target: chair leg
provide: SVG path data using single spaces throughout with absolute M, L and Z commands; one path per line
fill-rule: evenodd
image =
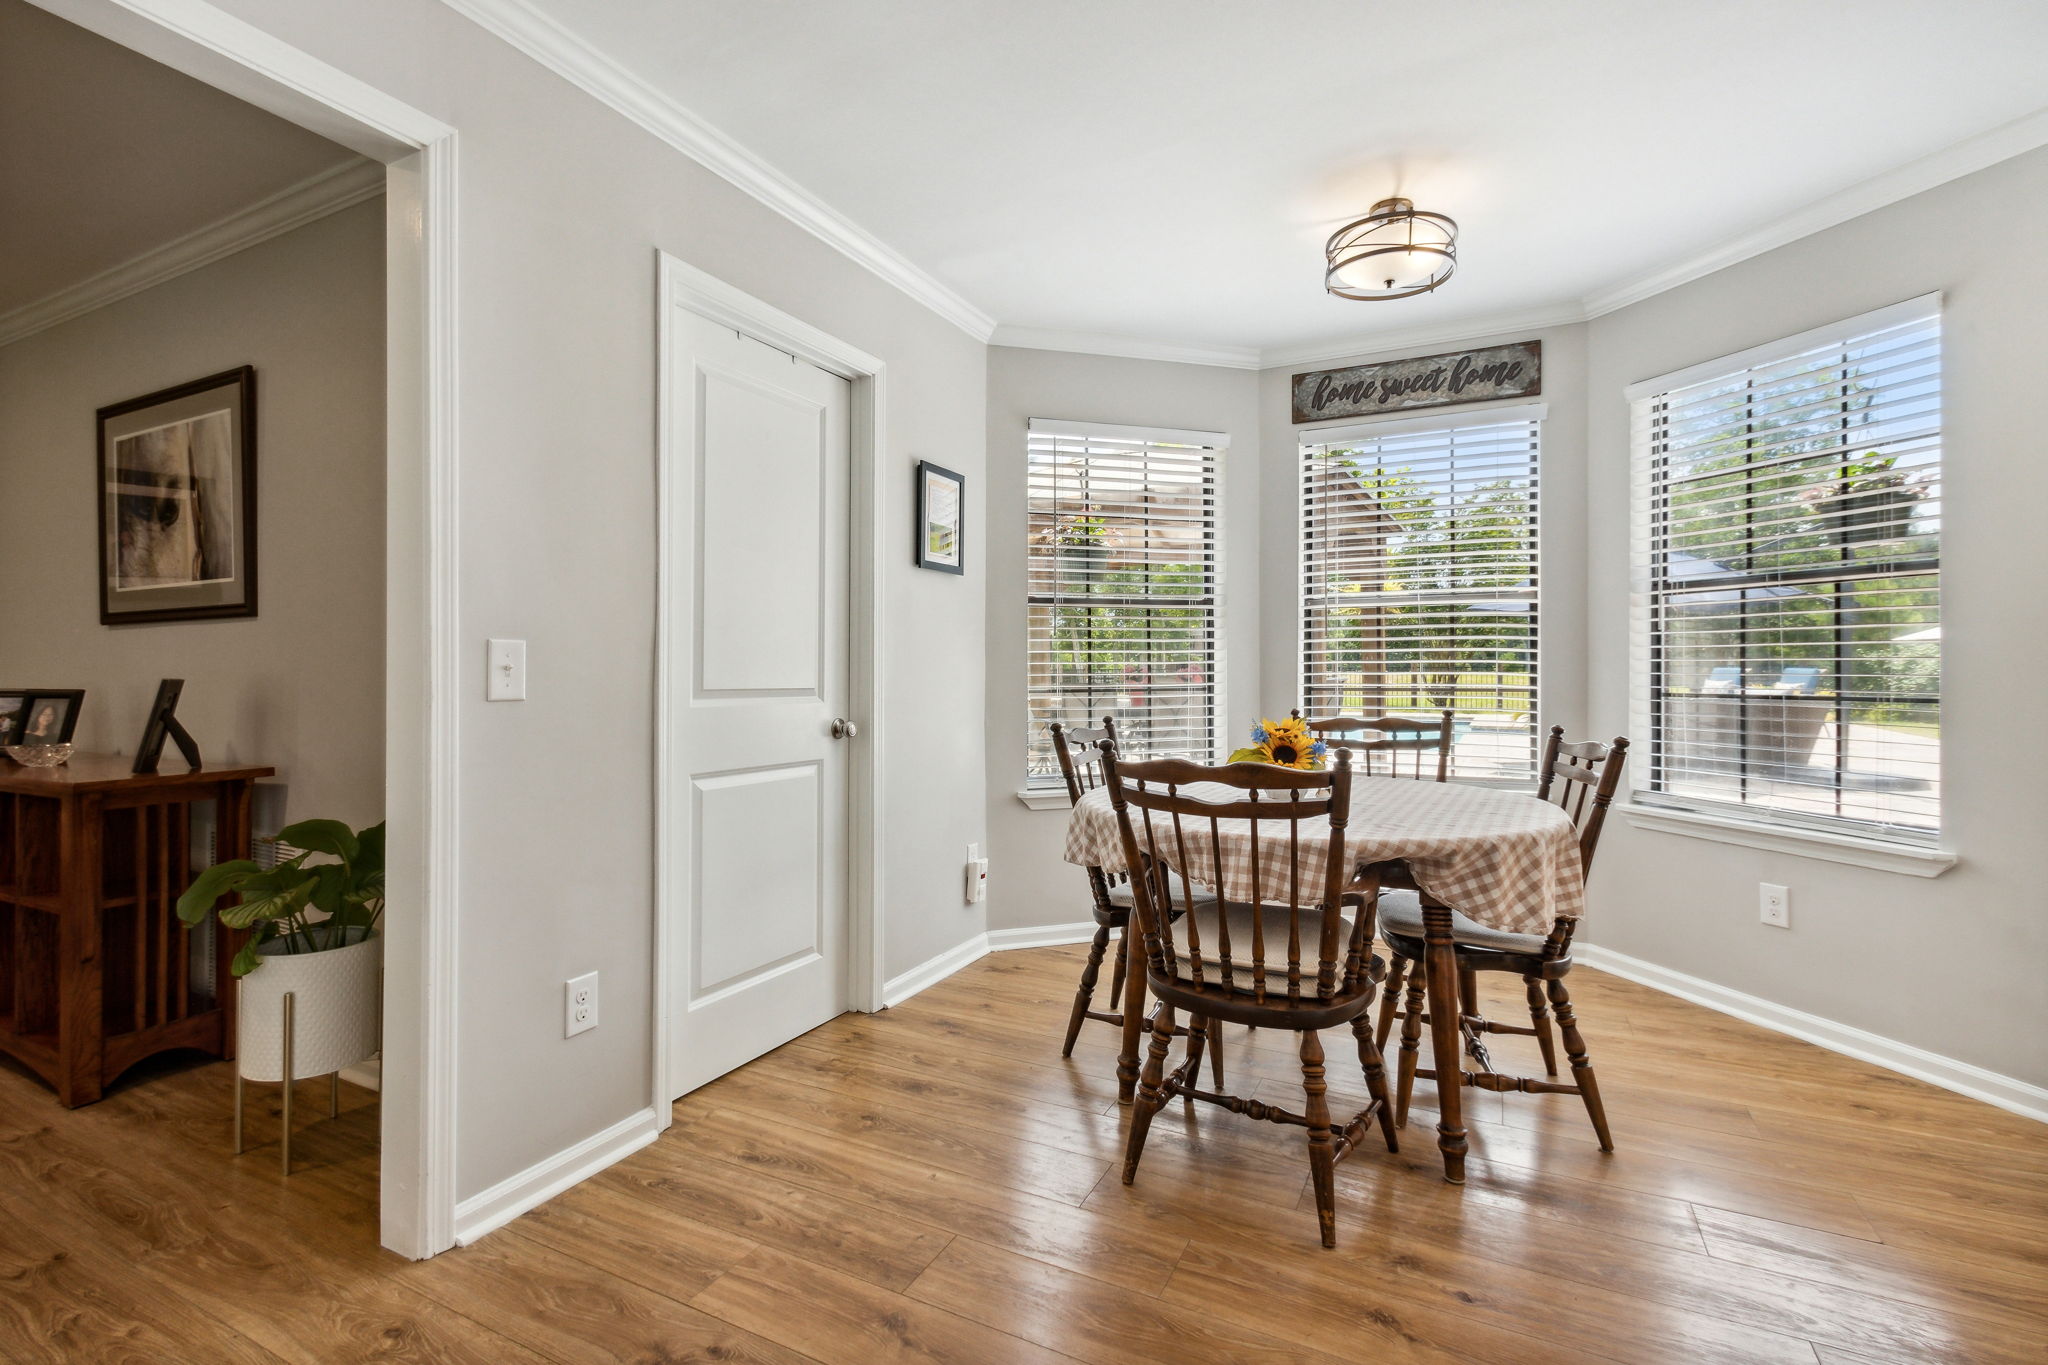
M 1332 1136 L 1330 1111 L 1327 1103 L 1323 1048 L 1316 1030 L 1303 1030 L 1301 1052 L 1308 1125 L 1309 1155 L 1322 1244 L 1327 1249 L 1335 1246 L 1335 1207 L 1334 1184 L 1335 1151 Z
M 1564 984 L 1555 980 L 1548 983 L 1549 998 L 1574 1076 L 1603 1152 L 1612 1152 L 1614 1148 L 1597 1081 Z
M 1426 973 L 1421 963 L 1414 963 L 1411 968 L 1405 1002 L 1400 1046 L 1395 1121 L 1397 1127 L 1405 1126 L 1418 1064 L 1426 983 Z
M 1373 1030 L 1364 1011 L 1351 1022 L 1369 1095 L 1379 1105 L 1378 1118 L 1389 1152 L 1399 1151 L 1393 1111 L 1386 1080 L 1382 1054 L 1373 1038 Z
M 1130 931 L 1128 926 L 1118 931 L 1117 949 L 1113 965 L 1109 998 L 1113 1012 L 1120 1010 L 1124 994 L 1126 973 L 1129 968 Z
M 1554 1038 L 1542 983 L 1536 976 L 1525 977 L 1527 997 L 1532 1024 L 1541 1050 L 1547 1076 L 1554 1077 L 1558 1074 Z
M 1480 1015 L 1477 973 L 1471 970 L 1462 969 L 1458 972 L 1460 1005 L 1464 1014 L 1474 1016 Z
M 1153 1025 L 1152 1040 L 1133 1105 L 1122 1183 L 1133 1184 L 1153 1115 L 1164 1103 L 1163 1084 L 1166 1060 L 1174 1033 L 1174 1011 L 1171 1006 L 1161 1002 Z
M 1207 1046 L 1210 1060 L 1214 1086 L 1217 1091 L 1222 1092 L 1224 1085 L 1222 1026 L 1220 1021 L 1210 1020 L 1208 1029 Z M 1191 1070 L 1190 1080 L 1200 1079 Z
M 1109 925 L 1098 925 L 1088 953 L 1072 1008 L 1062 1051 L 1062 1057 L 1070 1057 L 1096 990 L 1100 970 L 1108 942 Z
M 1374 1041 L 1376 1048 L 1383 1053 L 1387 1047 L 1404 980 L 1409 970 L 1409 962 L 1405 959 L 1395 954 L 1391 960 L 1389 974 L 1383 986 L 1382 998 Z
M 1209 1045 L 1212 1025 L 1205 1017 L 1191 1014 L 1187 1023 L 1188 1039 L 1185 1076 L 1191 1087 L 1199 1084 L 1201 1064 Z M 1193 1098 L 1191 1094 L 1185 1097 L 1185 1103 L 1192 1106 Z

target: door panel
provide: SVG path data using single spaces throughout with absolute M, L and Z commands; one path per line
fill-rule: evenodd
M 677 1096 L 842 1013 L 847 1005 L 846 743 L 831 736 L 847 696 L 851 389 L 847 381 L 684 310 L 667 313 L 669 369 L 663 383 L 670 437 L 669 555 L 691 620 L 666 635 L 671 748 L 664 758 L 669 820 L 686 824 L 662 832 L 663 847 L 681 863 L 667 879 L 669 1093 Z

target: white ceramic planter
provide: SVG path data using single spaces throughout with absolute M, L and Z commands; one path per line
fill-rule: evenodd
M 325 951 L 289 953 L 284 940 L 275 940 L 259 949 L 263 964 L 239 981 L 237 1064 L 243 1079 L 273 1082 L 283 1080 L 283 996 L 293 994 L 294 1019 L 292 1061 L 294 1080 L 323 1075 L 370 1057 L 378 1050 L 378 1009 L 382 939 L 350 929 L 348 946 Z

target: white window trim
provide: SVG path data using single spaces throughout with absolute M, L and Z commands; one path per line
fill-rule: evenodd
M 1749 847 L 1887 872 L 1926 878 L 1937 877 L 1959 863 L 1958 853 L 1945 849 L 1738 818 L 1681 807 L 1632 803 L 1617 808 L 1633 827 L 1649 831 Z
M 1028 418 L 1028 431 L 1050 434 L 1146 442 L 1160 444 L 1197 446 L 1223 450 L 1230 446 L 1230 435 L 1222 432 L 1038 418 Z
M 1500 406 L 1463 406 L 1419 416 L 1390 415 L 1382 418 L 1349 419 L 1334 425 L 1296 427 L 1298 445 L 1320 445 L 1477 425 L 1526 421 L 1541 423 L 1547 418 L 1548 403 L 1520 403 Z
M 1071 800 L 1067 787 L 1063 784 L 1021 788 L 1015 792 L 1016 799 L 1028 808 L 1037 811 L 1070 809 Z
M 1647 763 L 1630 774 L 1628 800 L 1616 808 L 1635 828 L 1756 848 L 1921 877 L 1937 877 L 1961 860 L 1956 852 L 1904 838 L 1892 839 L 1809 827 L 1774 815 L 1768 808 L 1717 807 L 1706 811 L 1636 784 L 1647 779 Z M 1632 415 L 1636 404 L 1659 394 L 1915 320 L 1942 311 L 1943 293 L 1937 291 L 1628 385 L 1623 393 Z M 1647 623 L 1640 608 L 1649 586 L 1633 570 L 1639 539 L 1646 534 L 1651 477 L 1631 434 L 1629 455 L 1631 592 L 1629 705 L 1631 730 L 1646 737 L 1653 733 L 1649 706 L 1633 672 L 1647 646 Z

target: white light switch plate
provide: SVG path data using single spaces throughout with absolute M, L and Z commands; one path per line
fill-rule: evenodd
M 526 699 L 526 642 L 522 640 L 490 639 L 487 643 L 487 701 L 522 701 Z
M 597 1027 L 599 1017 L 598 974 L 594 972 L 565 981 L 565 1037 L 570 1037 Z

